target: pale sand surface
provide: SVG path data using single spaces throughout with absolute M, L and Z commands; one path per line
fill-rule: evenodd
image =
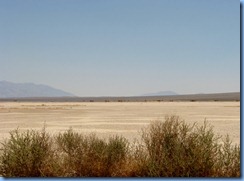
M 46 127 L 46 130 L 52 134 L 56 134 L 72 127 L 73 130 L 84 133 L 89 133 L 94 132 L 100 137 L 107 138 L 108 136 L 117 134 L 122 135 L 131 141 L 140 138 L 140 130 L 154 120 L 164 120 L 165 115 L 178 115 L 188 123 L 194 123 L 203 124 L 205 118 L 214 128 L 215 134 L 224 135 L 229 134 L 234 143 L 240 144 L 240 102 L 126 102 L 113 102 L 99 103 L 95 102 L 91 103 L 44 102 L 0 102 L 0 141 L 9 136 L 9 131 L 18 128 L 21 130 L 32 129 L 42 129 L 45 123 Z

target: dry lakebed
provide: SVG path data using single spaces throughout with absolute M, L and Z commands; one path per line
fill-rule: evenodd
M 40 130 L 45 126 L 47 131 L 51 134 L 56 134 L 67 130 L 71 128 L 75 131 L 80 132 L 85 134 L 90 133 L 94 133 L 98 136 L 104 138 L 113 135 L 121 135 L 125 137 L 130 141 L 134 141 L 136 139 L 140 139 L 140 131 L 152 121 L 157 120 L 164 120 L 165 115 L 177 115 L 179 116 L 188 123 L 192 124 L 195 122 L 200 125 L 203 124 L 205 119 L 214 127 L 214 130 L 217 135 L 224 135 L 229 134 L 234 144 L 240 144 L 240 102 L 214 102 L 208 101 L 210 102 L 90 102 L 92 103 L 82 102 L 0 102 L 0 141 L 2 141 L 9 136 L 9 132 L 17 128 L 21 130 L 31 129 Z

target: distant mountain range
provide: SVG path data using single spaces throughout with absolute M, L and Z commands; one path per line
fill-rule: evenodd
M 0 81 L 0 98 L 12 98 L 31 97 L 71 97 L 76 96 L 70 93 L 45 85 L 30 83 L 14 83 L 6 81 Z
M 178 94 L 172 91 L 161 91 L 159 92 L 153 93 L 149 93 L 141 95 L 142 96 L 169 96 L 178 95 Z

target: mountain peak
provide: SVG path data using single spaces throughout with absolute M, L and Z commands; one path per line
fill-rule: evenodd
M 59 89 L 54 88 L 47 85 L 38 84 L 32 83 L 15 83 L 2 80 L 4 81 L 0 81 L 0 98 L 22 97 L 67 97 L 73 97 L 74 95 L 72 94 Z

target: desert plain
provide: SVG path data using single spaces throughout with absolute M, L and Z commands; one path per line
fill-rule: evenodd
M 216 135 L 224 135 L 229 134 L 233 144 L 240 144 L 240 101 L 219 102 L 209 101 L 207 102 L 0 102 L 0 142 L 9 137 L 9 132 L 17 128 L 22 131 L 29 129 L 40 130 L 45 126 L 46 131 L 53 135 L 63 132 L 71 128 L 75 131 L 80 132 L 85 134 L 94 133 L 99 137 L 106 138 L 113 135 L 121 135 L 128 139 L 132 143 L 135 139 L 140 140 L 141 130 L 147 126 L 151 121 L 160 120 L 164 120 L 165 115 L 178 115 L 189 124 L 197 123 L 198 125 L 202 125 L 205 119 L 212 125 Z

